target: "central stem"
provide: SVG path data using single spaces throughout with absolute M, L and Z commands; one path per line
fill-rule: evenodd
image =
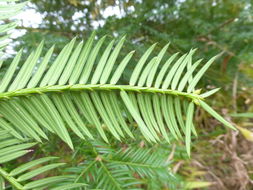
M 25 96 L 31 94 L 40 94 L 50 92 L 59 92 L 67 90 L 72 91 L 79 91 L 83 90 L 92 91 L 96 90 L 111 91 L 115 90 L 120 91 L 120 90 L 138 92 L 154 93 L 169 94 L 177 96 L 181 96 L 195 100 L 198 99 L 203 99 L 202 97 L 197 94 L 192 93 L 188 93 L 175 90 L 166 89 L 152 88 L 135 86 L 125 85 L 114 85 L 108 84 L 100 85 L 102 84 L 92 85 L 76 84 L 74 85 L 59 85 L 40 87 L 23 89 L 7 92 L 0 93 L 0 99 L 8 99 L 12 97 L 21 96 Z

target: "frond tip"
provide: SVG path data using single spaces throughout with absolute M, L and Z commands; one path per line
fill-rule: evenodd
M 22 50 L 17 54 L 6 73 L 0 85 L 0 112 L 2 116 L 0 124 L 1 128 L 12 128 L 13 133 L 19 134 L 21 138 L 29 137 L 39 142 L 47 138 L 48 131 L 56 134 L 73 149 L 73 145 L 67 128 L 71 129 L 76 135 L 83 139 L 88 138 L 93 139 L 93 135 L 87 124 L 94 126 L 103 139 L 108 143 L 107 132 L 111 133 L 117 140 L 128 137 L 134 138 L 133 129 L 128 122 L 133 119 L 137 123 L 143 137 L 149 142 L 157 142 L 163 139 L 169 142 L 171 137 L 179 140 L 186 139 L 188 154 L 190 145 L 191 132 L 196 135 L 196 131 L 193 124 L 194 104 L 199 105 L 226 126 L 235 129 L 232 125 L 226 121 L 204 102 L 204 98 L 217 91 L 211 91 L 200 95 L 194 92 L 199 81 L 216 57 L 212 58 L 198 70 L 201 60 L 192 63 L 192 57 L 196 50 L 191 50 L 177 59 L 178 53 L 173 55 L 163 63 L 168 44 L 154 57 L 150 57 L 156 45 L 152 45 L 144 54 L 137 63 L 129 80 L 129 85 L 120 84 L 122 75 L 127 66 L 131 61 L 134 51 L 130 52 L 120 61 L 121 51 L 125 40 L 124 36 L 115 44 L 115 38 L 108 45 L 104 44 L 106 36 L 95 42 L 95 32 L 85 43 L 81 42 L 76 44 L 76 38 L 66 45 L 56 59 L 50 63 L 53 52 L 53 47 L 42 57 L 43 42 L 30 55 L 23 65 L 19 67 Z

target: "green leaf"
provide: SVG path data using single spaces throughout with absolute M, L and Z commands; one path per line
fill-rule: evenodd
M 43 94 L 45 95 L 40 95 L 40 98 L 43 102 L 47 108 L 47 111 L 55 118 L 58 130 L 55 132 L 58 132 L 59 133 L 61 138 L 68 144 L 71 149 L 73 149 L 73 145 L 71 139 L 67 130 L 64 126 L 62 119 L 62 117 L 60 117 L 59 113 L 55 107 L 52 102 L 47 95 Z
M 135 109 L 134 105 L 133 104 L 129 98 L 126 92 L 122 90 L 120 93 L 121 97 L 124 102 L 124 103 L 128 110 L 131 114 L 139 126 L 143 134 L 147 139 L 155 142 L 156 141 L 152 134 L 151 133 L 147 128 L 145 124 L 139 114 Z
M 92 135 L 89 130 L 88 130 L 86 126 L 79 115 L 77 110 L 75 108 L 73 103 L 71 99 L 72 99 L 72 95 L 69 93 L 70 94 L 65 93 L 67 94 L 62 94 L 62 100 L 64 104 L 68 107 L 68 111 L 70 115 L 77 125 L 77 126 L 82 133 L 86 135 L 91 139 L 94 139 Z
M 52 46 L 48 51 L 45 56 L 37 71 L 34 75 L 30 81 L 27 86 L 29 88 L 34 88 L 39 82 L 42 76 L 45 71 L 49 61 L 52 55 L 54 48 L 54 46 Z
M 129 84 L 132 86 L 134 86 L 136 83 L 139 77 L 141 71 L 146 61 L 151 53 L 155 47 L 157 43 L 156 43 L 152 45 L 144 54 L 140 59 L 137 64 L 131 76 Z
M 54 103 L 59 111 L 59 112 L 62 117 L 66 122 L 75 134 L 81 138 L 82 139 L 84 139 L 84 137 L 82 133 L 81 133 L 76 125 L 68 113 L 67 109 L 64 104 L 61 98 L 58 94 L 56 94 L 52 96 L 53 102 L 54 100 Z
M 234 130 L 236 130 L 236 128 L 231 124 L 227 121 L 214 110 L 207 104 L 203 101 L 201 100 L 199 100 L 200 106 L 211 115 L 216 119 L 222 123 L 226 126 Z
M 66 52 L 64 52 L 62 57 L 58 56 L 57 58 L 59 58 L 58 61 L 59 62 L 53 63 L 53 64 L 50 69 L 52 69 L 52 70 L 52 74 L 49 80 L 48 85 L 52 85 L 56 84 L 58 80 L 61 75 L 63 70 L 68 62 L 70 58 L 71 53 L 75 43 L 76 39 L 76 37 L 71 40 L 71 41 L 67 46 Z M 55 64 L 55 69 L 53 70 L 52 68 Z M 47 72 L 50 73 L 50 70 Z
M 11 84 L 8 90 L 8 91 L 12 91 L 17 89 L 18 87 L 19 82 L 20 82 L 22 77 L 24 76 L 27 69 L 29 68 L 30 64 L 35 56 L 34 53 L 35 55 L 34 50 L 29 56 L 21 68 L 14 80 Z
M 132 51 L 126 55 L 117 68 L 114 74 L 111 79 L 110 84 L 116 84 L 121 76 L 125 68 L 132 57 L 135 51 Z
M 61 186 L 54 188 L 51 189 L 53 190 L 67 190 L 71 189 L 84 187 L 88 185 L 87 184 L 81 183 L 76 183 L 72 184 L 69 184 Z
M 161 69 L 156 79 L 155 84 L 155 88 L 160 88 L 160 86 L 165 75 L 169 67 L 178 54 L 179 53 L 176 53 L 172 55 L 165 63 Z
M 105 110 L 107 113 L 107 114 L 109 117 L 113 127 L 115 128 L 116 132 L 117 133 L 123 137 L 125 137 L 123 133 L 117 120 L 118 120 L 115 116 L 114 111 L 112 107 L 112 105 L 109 98 L 108 93 L 104 92 L 102 92 L 100 98 L 101 96 L 101 100 L 105 108 Z
M 219 55 L 215 56 L 208 61 L 198 72 L 194 77 L 193 79 L 189 85 L 187 91 L 188 93 L 192 92 L 195 87 L 203 75 L 210 66 Z
M 174 138 L 178 140 L 178 136 L 175 130 L 171 120 L 169 116 L 170 116 L 169 112 L 168 105 L 166 97 L 166 95 L 162 95 L 161 98 L 161 107 L 164 119 L 166 123 L 166 124 Z
M 0 125 L 3 129 L 8 130 L 10 134 L 11 134 L 15 137 L 20 140 L 24 140 L 24 139 L 13 127 L 2 118 L 0 118 Z
M 17 66 L 20 60 L 22 53 L 23 50 L 21 49 L 15 57 L 12 62 L 6 73 L 5 73 L 4 77 L 1 82 L 0 88 L 0 92 L 6 91 L 5 90 L 9 84 L 13 76 Z
M 105 35 L 104 37 L 99 40 L 92 51 L 91 52 L 86 64 L 85 64 L 82 75 L 81 76 L 79 83 L 82 84 L 86 84 L 91 73 L 92 68 L 97 57 L 99 51 L 106 37 Z
M 184 54 L 184 55 L 180 57 L 172 67 L 167 75 L 167 76 L 164 80 L 162 87 L 162 89 L 166 89 L 170 86 L 171 82 L 172 81 L 174 76 L 176 76 L 176 73 L 178 72 L 176 72 L 178 68 L 181 64 L 185 58 L 187 54 Z
M 137 96 L 137 100 L 139 104 L 140 114 L 141 112 L 142 117 L 145 121 L 147 127 L 151 133 L 156 139 L 157 140 L 159 141 L 159 138 L 157 134 L 153 125 L 152 126 L 151 118 L 149 116 L 148 112 L 151 112 L 151 110 L 148 110 L 146 106 L 146 103 L 144 98 L 144 94 L 138 94 Z
M 110 93 L 109 98 L 110 98 L 110 102 L 112 106 L 112 107 L 114 110 L 114 114 L 118 116 L 118 120 L 121 126 L 130 137 L 134 138 L 134 137 L 127 124 L 125 120 L 125 118 L 123 118 L 119 105 L 118 97 L 114 94 L 116 93 Z
M 0 147 L 1 149 L 5 147 L 14 145 L 19 143 L 22 141 L 15 139 L 7 139 L 9 140 L 2 141 L 0 145 Z
M 185 186 L 186 189 L 190 189 L 203 188 L 211 186 L 213 184 L 211 182 L 199 181 L 194 181 L 190 182 L 187 182 Z
M 53 177 L 49 177 L 42 179 L 38 180 L 28 183 L 25 185 L 24 186 L 24 190 L 31 189 L 41 188 L 45 188 L 53 184 L 55 184 L 61 182 L 65 182 L 63 181 L 68 180 L 72 177 L 68 176 L 55 176 Z
M 152 99 L 153 99 L 154 112 L 157 120 L 157 122 L 160 128 L 160 130 L 166 141 L 170 143 L 169 137 L 166 130 L 163 120 L 163 118 L 161 110 L 161 105 L 160 100 L 158 96 L 159 95 L 154 94 Z
M 9 91 L 16 90 L 16 89 L 20 89 L 24 88 L 27 84 L 32 74 L 34 68 L 39 58 L 42 51 L 44 45 L 44 41 L 42 41 L 36 50 L 30 61 L 27 61 L 22 67 L 15 78 L 15 79 L 10 88 L 9 87 Z
M 2 164 L 15 159 L 20 157 L 30 152 L 29 150 L 20 150 L 22 151 L 17 151 L 13 153 L 6 155 L 0 157 L 0 164 Z
M 93 101 L 96 108 L 98 112 L 101 116 L 106 125 L 110 131 L 115 137 L 116 138 L 119 140 L 120 140 L 120 136 L 119 135 L 115 129 L 114 126 L 111 121 L 106 111 L 104 106 L 101 101 L 97 92 L 94 92 L 90 93 L 91 98 Z
M 14 111 L 13 106 L 11 106 L 6 102 L 1 102 L 0 107 L 0 113 L 4 116 L 15 126 L 19 126 L 19 130 L 20 129 L 24 131 L 31 137 L 35 139 L 39 142 L 41 142 L 41 140 L 37 133 L 31 128 L 30 128 L 28 123 L 26 123 L 20 114 L 17 114 L 15 110 Z
M 87 62 L 88 56 L 91 50 L 93 43 L 96 32 L 94 31 L 89 38 L 83 48 L 79 56 L 79 58 L 70 77 L 69 80 L 69 84 L 75 84 L 78 79 L 79 78 L 85 64 Z
M 69 78 L 70 77 L 75 65 L 77 61 L 83 46 L 83 42 L 80 42 L 76 48 L 75 49 L 67 63 L 67 64 L 63 71 L 62 75 L 61 75 L 59 80 L 59 84 L 62 85 L 66 84 Z
M 204 98 L 208 97 L 212 95 L 218 91 L 220 90 L 220 88 L 217 88 L 213 89 L 202 94 L 200 96 Z
M 150 87 L 151 87 L 156 73 L 159 65 L 165 53 L 169 46 L 169 42 L 168 44 L 164 46 L 164 47 L 159 53 L 157 57 L 156 63 L 152 69 L 148 77 L 147 82 L 147 86 Z
M 98 64 L 98 66 L 97 66 L 91 81 L 91 84 L 97 84 L 99 80 L 101 77 L 101 75 L 103 71 L 108 58 L 110 54 L 112 48 L 114 44 L 115 40 L 112 40 L 107 46 Z
M 27 180 L 32 178 L 40 174 L 53 169 L 63 165 L 65 165 L 65 163 L 54 163 L 56 164 L 51 164 L 38 168 L 33 170 L 18 177 L 17 180 L 19 182 Z
M 9 105 L 13 106 L 13 108 L 16 112 L 16 114 L 19 114 L 23 119 L 25 123 L 26 121 L 27 126 L 34 131 L 38 134 L 45 139 L 49 140 L 48 139 L 48 138 L 41 128 L 37 125 L 37 123 L 30 115 L 20 104 L 20 103 L 14 100 L 10 100 L 12 101 L 9 101 Z
M 149 74 L 150 74 L 151 70 L 152 68 L 153 70 L 153 66 L 154 68 L 156 63 L 157 65 L 157 57 L 154 57 L 147 65 L 140 76 L 139 80 L 138 81 L 138 85 L 139 87 L 143 87 L 147 79 Z
M 105 84 L 107 81 L 110 75 L 116 60 L 121 49 L 125 40 L 125 36 L 123 37 L 122 37 L 116 46 L 114 50 L 110 56 L 105 67 L 101 77 L 100 82 L 101 84 Z
M 46 158 L 42 158 L 35 160 L 32 161 L 24 164 L 12 170 L 9 174 L 10 176 L 14 176 L 22 173 L 27 170 L 29 170 L 36 166 L 49 161 L 54 160 L 59 158 L 57 157 L 44 157 Z
M 0 176 L 0 190 L 4 190 L 5 188 L 5 183 L 4 179 Z
M 88 112 L 91 117 L 91 118 L 97 129 L 100 134 L 105 141 L 108 142 L 108 140 L 102 128 L 101 124 L 99 120 L 95 109 L 93 105 L 92 104 L 90 97 L 85 93 L 81 93 L 81 101 L 79 98 L 80 102 L 80 105 L 86 106 L 84 108 L 84 110 Z
M 13 153 L 21 150 L 27 149 L 36 145 L 36 143 L 22 143 L 24 144 L 20 144 L 13 146 L 4 148 L 0 150 L 0 157 L 2 157 Z
M 176 74 L 173 78 L 171 85 L 171 89 L 174 90 L 175 90 L 179 82 L 179 78 L 180 79 L 183 72 L 189 61 L 191 60 L 192 56 L 196 50 L 195 48 L 195 50 L 191 50 L 185 58 L 179 67 L 176 72 Z
M 230 116 L 235 117 L 240 117 L 249 118 L 253 118 L 253 113 L 234 113 L 230 114 Z
M 189 157 L 190 155 L 191 139 L 191 135 L 192 121 L 194 110 L 194 104 L 195 103 L 191 102 L 188 107 L 187 111 L 186 120 L 186 125 L 185 123 L 186 128 L 186 132 L 185 136 L 186 134 L 185 138 L 186 150 Z
M 202 60 L 198 60 L 198 61 L 194 63 L 192 67 L 190 67 L 184 76 L 181 80 L 181 82 L 180 82 L 178 87 L 178 91 L 183 91 L 183 90 L 185 87 L 187 83 L 192 76 L 192 74 L 200 63 L 201 63 Z

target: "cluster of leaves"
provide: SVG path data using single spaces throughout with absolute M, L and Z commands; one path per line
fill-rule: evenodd
M 71 149 L 75 148 L 73 140 L 80 139 L 86 143 L 80 148 L 90 150 L 85 161 L 79 166 L 65 170 L 69 175 L 52 176 L 37 180 L 34 177 L 65 164 L 62 163 L 46 163 L 56 158 L 52 157 L 40 158 L 18 166 L 11 171 L 7 168 L 0 167 L 1 182 L 5 188 L 5 181 L 7 181 L 7 187 L 11 186 L 18 189 L 71 189 L 86 188 L 126 189 L 134 189 L 148 186 L 150 189 L 166 187 L 172 188 L 175 180 L 169 168 L 169 164 L 166 160 L 167 153 L 162 149 L 128 147 L 124 150 L 117 151 L 101 142 L 100 139 L 109 144 L 111 138 L 122 141 L 128 138 L 140 138 L 152 144 L 175 141 L 185 141 L 187 152 L 190 156 L 191 134 L 197 135 L 193 120 L 195 105 L 200 106 L 227 127 L 234 129 L 232 125 L 224 119 L 205 102 L 205 98 L 215 93 L 218 89 L 213 90 L 200 94 L 196 87 L 201 78 L 216 58 L 214 57 L 204 64 L 200 66 L 201 60 L 193 62 L 194 49 L 176 59 L 178 52 L 168 58 L 164 56 L 169 44 L 165 45 L 156 56 L 150 56 L 156 45 L 151 45 L 143 54 L 132 71 L 125 84 L 121 82 L 122 75 L 130 62 L 134 52 L 132 51 L 121 58 L 120 53 L 126 37 L 114 39 L 105 44 L 106 35 L 96 40 L 94 32 L 85 42 L 77 42 L 75 37 L 53 58 L 54 45 L 42 56 L 44 40 L 26 59 L 20 67 L 22 50 L 15 56 L 4 75 L 0 85 L 0 116 L 1 141 L 0 160 L 1 164 L 20 157 L 29 152 L 34 143 L 46 143 L 53 134 L 61 138 Z M 7 11 L 13 7 L 17 13 L 24 4 L 2 4 L 0 9 Z M 3 33 L 9 30 L 12 26 L 2 25 L 9 29 L 1 28 Z M 6 0 L 3 2 L 12 2 L 12 0 Z M 72 132 L 77 136 L 71 137 Z
M 171 161 L 167 159 L 170 152 L 168 149 L 153 147 L 139 147 L 134 144 L 134 146 L 130 145 L 118 151 L 114 147 L 98 141 L 88 142 L 82 143 L 82 147 L 80 150 L 82 154 L 87 155 L 84 162 L 77 166 L 65 169 L 67 170 L 64 171 L 72 173 L 75 177 L 75 182 L 87 183 L 92 188 L 97 189 L 95 188 L 122 189 L 161 189 L 164 187 L 171 189 L 175 189 L 180 187 L 182 182 L 177 179 L 170 170 Z M 87 176 L 82 178 L 81 176 Z

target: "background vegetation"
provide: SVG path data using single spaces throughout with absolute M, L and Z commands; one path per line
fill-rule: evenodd
M 95 1 L 89 0 L 31 0 L 26 9 L 38 12 L 42 18 L 42 22 L 38 24 L 30 24 L 20 23 L 17 30 L 22 35 L 17 39 L 13 40 L 14 51 L 24 47 L 26 53 L 38 46 L 42 39 L 46 39 L 44 51 L 54 44 L 57 44 L 55 52 L 59 52 L 66 43 L 75 36 L 81 39 L 87 39 L 93 30 L 97 30 L 98 37 L 107 34 L 116 37 L 127 34 L 126 42 L 121 54 L 124 55 L 133 49 L 137 49 L 133 58 L 137 61 L 144 51 L 154 43 L 159 42 L 156 48 L 157 52 L 170 41 L 169 55 L 178 52 L 183 53 L 187 52 L 192 48 L 198 48 L 195 59 L 204 57 L 206 61 L 218 53 L 223 53 L 207 72 L 201 83 L 207 89 L 212 89 L 216 87 L 221 87 L 221 91 L 209 99 L 209 104 L 240 127 L 240 131 L 233 131 L 227 130 L 211 117 L 202 111 L 198 111 L 195 117 L 196 124 L 199 137 L 193 141 L 192 156 L 189 160 L 181 143 L 175 143 L 169 147 L 161 147 L 168 152 L 168 158 L 171 162 L 171 169 L 175 174 L 178 181 L 190 182 L 187 186 L 211 189 L 209 190 L 253 189 L 252 179 L 253 161 L 253 135 L 250 131 L 253 125 L 250 119 L 246 117 L 230 117 L 234 113 L 252 112 L 253 59 L 253 5 L 251 0 L 158 0 L 100 0 Z M 73 153 L 66 147 L 59 143 L 59 139 L 56 139 L 48 145 L 40 148 L 41 152 L 31 153 L 35 157 L 42 155 L 56 155 L 66 162 L 76 161 L 75 166 L 80 160 L 84 159 L 79 152 L 80 159 L 73 159 Z M 138 141 L 131 146 L 143 147 L 143 142 Z M 114 143 L 114 149 L 123 147 L 127 145 Z M 125 78 L 129 78 L 130 72 L 125 74 Z M 8 60 L 2 68 L 7 68 Z M 134 67 L 134 60 L 130 66 Z M 80 145 L 81 152 L 84 145 Z

